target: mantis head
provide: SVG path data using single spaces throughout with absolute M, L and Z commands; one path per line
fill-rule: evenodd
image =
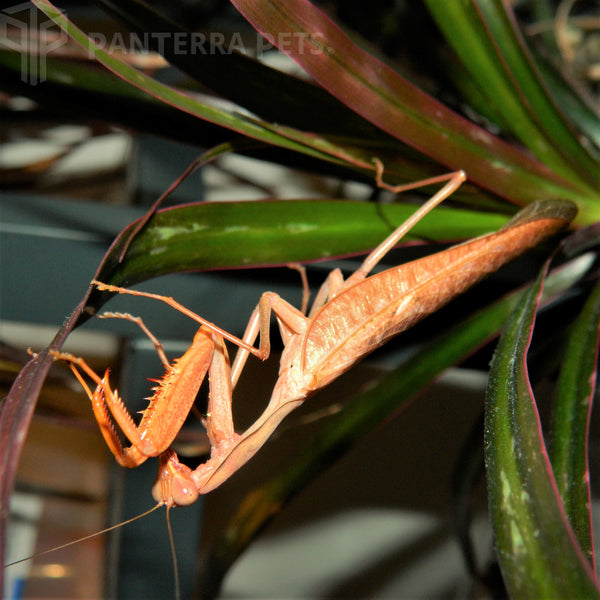
M 194 503 L 197 499 L 199 495 L 197 487 L 192 478 L 192 472 L 190 468 L 180 463 L 175 452 L 171 450 L 167 450 L 160 457 L 159 474 L 152 488 L 152 494 L 155 500 L 160 504 L 164 504 L 168 506 L 188 506 Z

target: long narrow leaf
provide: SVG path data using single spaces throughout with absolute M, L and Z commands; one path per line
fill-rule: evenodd
M 154 97 L 108 70 L 61 58 L 45 57 L 45 78 L 43 84 L 32 86 L 21 80 L 29 65 L 22 65 L 21 56 L 13 50 L 0 50 L 0 75 L 3 90 L 31 98 L 40 104 L 73 116 L 98 118 L 142 131 L 160 135 L 190 144 L 211 147 L 232 139 L 232 132 Z M 410 182 L 428 178 L 439 173 L 439 165 L 405 146 L 400 146 L 391 139 L 374 142 L 372 137 L 346 137 L 337 144 L 334 137 L 329 142 L 315 136 L 310 138 L 311 143 L 325 151 L 343 155 L 350 162 L 340 168 L 340 161 L 322 162 L 328 154 L 298 153 L 299 147 L 286 149 L 270 145 L 264 140 L 263 148 L 245 151 L 244 154 L 292 167 L 344 178 L 351 177 L 358 167 L 363 172 L 373 170 L 372 156 L 377 156 L 386 163 L 386 175 L 392 181 Z M 297 130 L 278 130 L 277 126 L 258 121 L 257 125 L 293 142 L 300 135 Z M 463 197 L 474 196 L 472 186 L 463 186 L 456 195 Z M 493 201 L 497 209 L 506 210 L 506 202 L 503 206 L 490 196 L 486 202 Z M 481 202 L 482 190 L 476 190 L 477 202 Z M 353 130 L 353 136 L 361 136 L 361 130 Z M 352 157 L 352 147 L 356 154 Z
M 589 423 L 597 373 L 598 346 L 600 339 L 600 284 L 598 284 L 590 295 L 574 326 L 565 355 L 558 386 L 550 455 L 558 486 L 567 514 L 581 546 L 593 566 L 594 562 L 590 515 L 591 504 L 587 449 Z
M 472 3 L 427 1 L 428 7 L 448 40 L 491 103 L 503 114 L 504 122 L 510 124 L 514 135 L 542 161 L 567 178 L 595 184 L 597 165 L 578 140 L 572 127 L 550 98 L 531 56 L 515 25 L 507 5 L 499 0 L 480 0 Z
M 162 274 L 185 271 L 246 266 L 282 265 L 291 262 L 303 262 L 363 252 L 373 247 L 414 212 L 414 207 L 400 204 L 383 205 L 335 200 L 292 200 L 274 201 L 199 203 L 158 211 L 143 230 L 132 241 L 125 261 L 117 266 L 123 244 L 136 223 L 132 224 L 115 242 L 99 275 L 101 280 L 117 284 L 130 284 Z M 405 242 L 419 240 L 440 241 L 473 237 L 497 229 L 506 223 L 507 217 L 491 213 L 475 213 L 455 208 L 439 207 L 419 223 L 405 238 Z
M 542 76 L 552 95 L 567 114 L 573 123 L 583 135 L 590 139 L 595 145 L 596 149 L 600 149 L 600 117 L 594 105 L 593 99 L 576 93 L 573 84 L 566 80 L 546 56 L 537 50 L 535 57 Z
M 521 202 L 529 202 L 535 198 L 561 197 L 581 200 L 582 196 L 593 196 L 590 190 L 574 191 L 573 187 L 526 154 L 507 144 L 458 115 L 405 80 L 383 63 L 358 46 L 327 17 L 307 0 L 231 0 L 238 10 L 264 35 L 295 60 L 318 82 L 361 115 L 387 132 L 452 169 L 468 167 L 468 177 L 479 185 L 500 195 Z
M 137 88 L 107 70 L 94 68 L 82 63 L 49 56 L 45 57 L 45 81 L 39 85 L 31 86 L 21 80 L 23 70 L 21 56 L 13 50 L 0 49 L 0 73 L 3 90 L 30 97 L 42 105 L 65 111 L 72 115 L 105 120 L 143 131 L 147 131 L 189 143 L 197 143 L 200 139 L 205 146 L 217 145 L 232 136 L 229 131 L 195 117 L 159 100 Z
M 534 286 L 523 297 L 509 320 L 496 350 L 491 369 L 486 402 L 485 439 L 485 457 L 487 470 L 489 501 L 499 563 L 510 595 L 515 598 L 600 598 L 593 573 L 568 523 L 548 458 L 542 434 L 537 408 L 529 385 L 526 361 L 526 355 L 533 328 L 533 323 L 546 269 L 542 269 Z
M 407 120 L 402 107 L 379 90 L 375 96 L 384 102 L 380 108 L 385 108 L 386 122 L 393 125 L 397 135 L 401 130 L 409 132 L 408 141 L 414 148 L 421 149 L 420 140 L 430 139 L 424 146 L 430 148 L 432 156 L 444 163 L 439 153 L 454 157 L 451 161 L 456 169 L 469 163 L 469 176 L 478 184 L 510 198 L 514 201 L 525 203 L 540 198 L 558 197 L 571 198 L 583 204 L 579 217 L 584 223 L 590 219 L 585 206 L 586 198 L 534 160 L 459 117 L 400 78 L 385 66 L 384 74 L 391 77 L 391 83 L 401 87 L 412 101 L 412 111 L 418 110 L 417 115 L 425 109 L 436 117 L 433 128 L 428 120 L 424 124 L 414 115 Z M 373 171 L 373 150 L 363 150 L 288 128 L 281 131 L 271 125 L 201 102 L 152 79 L 105 52 L 76 27 L 47 0 L 34 0 L 35 4 L 99 61 L 122 78 L 157 98 L 192 115 L 267 143 L 366 172 Z M 414 122 L 423 135 L 419 137 L 409 124 Z M 359 102 L 361 107 L 369 106 L 363 97 Z M 351 94 L 352 101 L 356 102 L 357 94 Z M 445 125 L 439 130 L 441 119 Z M 348 79 L 346 69 L 343 78 Z M 451 148 L 446 146 L 449 139 Z M 469 133 L 464 135 L 465 127 Z
M 29 64 L 23 66 L 20 55 L 13 50 L 0 50 L 0 77 L 3 89 L 14 94 L 27 96 L 42 105 L 67 114 L 105 120 L 191 144 L 209 147 L 229 141 L 233 135 L 231 131 L 164 102 L 107 70 L 61 58 L 45 57 L 46 72 L 43 84 L 32 86 L 21 80 Z M 257 142 L 255 148 L 241 153 L 271 162 L 345 179 L 351 178 L 372 179 L 373 164 L 372 158 L 376 156 L 385 164 L 385 181 L 408 183 L 439 175 L 439 165 L 413 149 L 390 138 L 374 141 L 372 137 L 366 137 L 358 130 L 352 130 L 352 136 L 310 137 L 310 142 L 317 152 L 298 153 L 299 147 L 286 149 Z M 470 184 L 464 184 L 453 196 L 480 208 L 513 212 L 514 206 Z M 280 125 L 258 121 L 257 125 L 293 142 L 303 135 L 296 130 Z
M 263 119 L 314 132 L 344 135 L 351 131 L 358 137 L 380 139 L 384 136 L 379 130 L 350 110 L 322 89 L 304 80 L 274 69 L 249 56 L 236 52 L 236 39 L 220 44 L 211 42 L 212 38 L 186 29 L 171 21 L 141 0 L 100 0 L 100 4 L 136 32 L 142 35 L 148 32 L 161 32 L 160 38 L 151 36 L 148 42 L 172 64 L 221 96 L 249 110 Z
M 21 371 L 14 382 L 9 393 L 1 405 L 0 418 L 0 467 L 2 475 L 0 479 L 0 564 L 5 565 L 4 556 L 8 517 L 10 513 L 10 497 L 13 491 L 19 459 L 26 437 L 38 395 L 53 359 L 47 350 L 59 349 L 79 318 L 88 297 L 87 292 L 81 301 L 59 330 L 48 348 L 32 359 Z M 0 570 L 0 589 L 4 584 L 3 579 L 4 569 Z
M 298 132 L 293 136 L 284 136 L 269 128 L 261 126 L 259 120 L 247 118 L 236 112 L 225 110 L 215 105 L 206 103 L 178 91 L 147 76 L 116 57 L 106 52 L 76 26 L 47 0 L 32 0 L 34 4 L 80 45 L 85 48 L 104 66 L 133 85 L 143 90 L 154 97 L 183 111 L 215 124 L 266 143 L 292 150 L 325 160 L 329 160 L 341 164 L 349 164 L 350 150 L 346 147 L 338 148 L 334 142 L 320 141 L 318 137 Z M 375 170 L 369 155 L 357 155 L 351 161 L 367 170 Z

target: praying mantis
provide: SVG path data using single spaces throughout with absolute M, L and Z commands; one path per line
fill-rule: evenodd
M 304 297 L 301 309 L 297 309 L 273 292 L 264 292 L 249 319 L 243 338 L 239 339 L 168 297 L 92 281 L 99 290 L 150 298 L 163 302 L 201 324 L 189 348 L 179 359 L 169 364 L 158 341 L 138 318 L 128 314 L 106 313 L 102 316 L 128 319 L 138 324 L 152 340 L 167 371 L 159 381 L 139 424 L 135 423 L 116 390 L 111 387 L 108 370 L 101 378 L 83 359 L 67 353 L 55 352 L 53 358 L 67 361 L 89 397 L 104 439 L 120 465 L 134 468 L 150 457 L 159 457 L 159 473 L 152 491 L 155 501 L 168 507 L 189 505 L 227 480 L 257 453 L 285 417 L 302 404 L 311 395 L 337 378 L 365 356 L 518 255 L 566 226 L 576 213 L 572 203 L 551 203 L 553 208 L 545 208 L 543 204 L 531 205 L 519 213 L 502 229 L 414 261 L 371 275 L 376 265 L 421 218 L 456 190 L 467 178 L 462 170 L 437 179 L 447 181 L 444 186 L 368 255 L 358 270 L 345 280 L 339 269 L 333 270 L 321 286 L 309 312 L 307 283 L 303 272 Z M 264 361 L 270 354 L 270 315 L 275 316 L 284 346 L 280 361 L 279 375 L 267 406 L 255 422 L 243 434 L 235 431 L 232 412 L 233 393 L 250 353 Z M 210 392 L 207 412 L 204 422 L 211 446 L 210 458 L 194 470 L 182 464 L 170 446 L 190 411 L 201 384 L 208 375 Z M 225 339 L 239 347 L 234 362 L 230 364 Z M 124 449 L 113 425 L 114 420 L 131 445 Z M 84 373 L 95 383 L 94 391 L 88 386 Z M 383 173 L 379 164 L 378 184 Z

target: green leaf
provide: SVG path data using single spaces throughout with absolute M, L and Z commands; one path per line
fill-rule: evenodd
M 539 50 L 535 54 L 537 65 L 546 85 L 550 91 L 551 95 L 581 133 L 594 143 L 596 149 L 600 149 L 600 117 L 593 99 L 579 94 L 573 86 Z M 598 152 L 594 153 L 597 159 Z
M 456 168 L 467 168 L 469 177 L 481 186 L 508 198 L 513 202 L 527 203 L 540 198 L 571 198 L 580 204 L 579 221 L 586 222 L 596 219 L 589 198 L 527 155 L 492 136 L 454 113 L 404 80 L 370 56 L 368 62 L 354 73 L 343 63 L 339 64 L 321 52 L 316 64 L 325 57 L 328 66 L 326 78 L 341 83 L 341 92 L 348 93 L 348 80 L 363 87 L 350 90 L 349 105 L 365 116 L 361 111 L 366 110 L 385 117 L 382 124 L 372 121 L 386 131 L 391 127 L 395 135 L 419 151 L 425 151 L 435 158 Z M 35 0 L 36 5 L 105 66 L 131 84 L 172 107 L 210 123 L 248 136 L 265 143 L 303 154 L 317 160 L 330 162 L 364 174 L 373 174 L 372 158 L 383 153 L 386 163 L 386 173 L 400 173 L 401 181 L 406 181 L 407 173 L 431 169 L 432 165 L 417 152 L 407 161 L 402 157 L 395 170 L 393 150 L 389 143 L 374 145 L 352 137 L 328 138 L 261 121 L 205 103 L 151 79 L 122 61 L 108 54 L 96 45 L 46 0 Z M 328 21 L 332 28 L 325 32 L 334 36 L 333 42 L 341 42 L 340 52 L 353 51 L 357 48 Z M 303 0 L 295 0 L 289 4 L 294 8 L 310 7 L 317 16 L 321 14 Z M 407 146 L 399 143 L 395 149 L 396 156 L 406 154 Z M 306 40 L 316 41 L 307 30 Z M 374 74 L 378 75 L 373 82 L 368 78 Z M 215 138 L 210 143 L 217 143 L 224 140 Z
M 486 402 L 485 437 L 485 456 L 487 471 L 489 501 L 497 552 L 504 579 L 510 595 L 515 598 L 557 598 L 600 598 L 600 592 L 596 586 L 594 575 L 567 521 L 547 455 L 536 405 L 530 389 L 526 364 L 526 356 L 545 272 L 544 268 L 533 286 L 522 298 L 508 321 L 498 345 L 492 364 Z
M 460 57 L 463 63 L 488 99 L 503 115 L 503 124 L 511 124 L 511 132 L 544 163 L 573 183 L 577 181 L 595 187 L 596 183 L 597 163 L 580 143 L 571 125 L 550 98 L 531 55 L 514 22 L 514 17 L 505 3 L 498 0 L 478 0 L 474 3 L 456 2 L 439 2 L 428 0 L 427 5 L 449 42 Z
M 211 45 L 210 36 L 188 30 L 171 21 L 140 0 L 100 0 L 99 3 L 137 33 L 161 32 L 160 44 L 158 36 L 150 36 L 149 41 L 155 51 L 161 53 L 169 62 L 215 93 L 249 110 L 263 119 L 312 132 L 345 135 L 352 130 L 356 137 L 382 140 L 385 136 L 376 128 L 350 110 L 322 89 L 303 79 L 281 72 L 237 51 L 236 46 L 242 42 L 233 37 L 230 43 L 216 44 L 214 50 Z
M 411 84 L 356 44 L 323 13 L 306 0 L 288 0 L 284 2 L 273 0 L 231 0 L 237 9 L 266 37 L 297 62 L 318 82 L 355 111 L 385 131 L 454 170 L 464 168 L 470 180 L 502 196 L 524 203 L 537 199 L 562 198 L 589 201 L 596 194 L 587 188 L 575 191 L 579 182 L 566 182 L 528 155 L 502 141 L 452 111 Z
M 68 95 L 74 83 L 82 85 L 86 91 L 95 90 L 103 100 L 107 91 L 114 87 L 121 98 L 125 98 L 129 116 L 134 124 L 140 119 L 135 109 L 141 106 L 145 112 L 146 120 L 154 115 L 154 126 L 164 135 L 172 125 L 171 121 L 173 108 L 182 113 L 173 120 L 185 131 L 179 134 L 186 138 L 199 127 L 186 120 L 186 116 L 197 117 L 210 124 L 219 126 L 254 139 L 265 144 L 303 154 L 311 158 L 341 166 L 371 177 L 375 171 L 373 156 L 393 157 L 399 154 L 409 154 L 407 158 L 402 156 L 398 157 L 391 168 L 386 167 L 386 174 L 397 175 L 400 171 L 402 180 L 428 177 L 439 172 L 434 163 L 411 149 L 398 145 L 391 146 L 388 139 L 384 142 L 349 136 L 338 138 L 334 136 L 324 137 L 275 124 L 264 122 L 236 111 L 227 111 L 214 104 L 202 102 L 175 89 L 152 79 L 118 58 L 107 53 L 72 23 L 47 0 L 35 0 L 34 4 L 110 71 L 135 88 L 128 93 L 122 83 L 114 84 L 114 78 L 107 79 L 92 71 L 88 74 L 76 65 L 61 68 L 60 61 L 54 62 L 48 58 L 48 68 L 54 66 L 54 86 L 68 83 L 67 90 Z M 19 73 L 21 68 L 18 54 L 12 51 L 1 56 L 5 64 L 10 65 Z M 122 118 L 123 112 L 117 98 L 109 97 L 109 106 Z M 221 143 L 224 139 L 198 135 L 207 144 Z M 271 157 L 274 161 L 281 160 L 280 152 Z M 469 186 L 465 186 L 460 195 L 469 194 Z M 299 156 L 295 166 L 301 167 L 302 163 Z M 104 113 L 104 107 L 101 103 L 97 110 Z M 353 131 L 352 136 L 362 133 Z
M 593 553 L 590 514 L 590 496 L 587 445 L 591 409 L 597 373 L 598 345 L 600 337 L 600 282 L 593 290 L 573 327 L 565 353 L 557 390 L 550 450 L 550 455 L 558 487 L 569 519 L 581 546 L 593 565 Z
M 47 56 L 45 60 L 46 71 L 44 82 L 34 87 L 22 82 L 22 59 L 16 51 L 0 49 L 0 75 L 3 81 L 3 88 L 19 95 L 25 95 L 44 105 L 59 111 L 95 119 L 100 115 L 106 120 L 192 144 L 201 143 L 205 147 L 219 144 L 232 139 L 232 132 L 162 101 L 107 70 L 69 60 Z M 327 154 L 298 153 L 298 148 L 286 150 L 259 142 L 243 151 L 244 154 L 272 162 L 342 178 L 356 177 L 363 180 L 373 178 L 372 157 L 377 156 L 385 163 L 385 179 L 394 182 L 414 182 L 439 174 L 439 164 L 388 137 L 385 141 L 375 141 L 367 137 L 322 138 L 310 136 L 310 144 Z M 452 196 L 478 208 L 499 211 L 514 211 L 514 206 L 467 183 Z M 282 126 L 258 121 L 258 125 L 293 142 L 298 136 L 298 131 Z M 352 130 L 353 136 L 360 135 L 361 130 Z M 343 160 L 334 160 L 337 153 Z
M 248 266 L 278 265 L 290 262 L 303 262 L 362 252 L 374 247 L 415 211 L 414 206 L 398 204 L 379 205 L 371 203 L 334 200 L 291 200 L 275 201 L 199 203 L 158 211 L 143 230 L 131 242 L 125 261 L 119 264 L 120 253 L 136 222 L 120 235 L 107 256 L 107 263 L 98 276 L 100 280 L 117 285 L 129 285 L 154 276 L 181 271 Z M 508 221 L 506 216 L 490 213 L 481 213 L 446 207 L 439 207 L 414 227 L 404 241 L 427 240 L 436 241 L 469 238 L 497 229 Z
M 306 154 L 324 160 L 328 160 L 339 164 L 359 166 L 368 171 L 374 170 L 370 154 L 352 155 L 352 150 L 347 147 L 340 147 L 333 143 L 303 132 L 295 131 L 294 135 L 281 135 L 271 128 L 262 126 L 259 120 L 246 117 L 238 112 L 228 111 L 211 104 L 196 99 L 180 92 L 145 75 L 125 62 L 106 52 L 69 20 L 47 0 L 33 0 L 34 4 L 71 37 L 108 69 L 126 81 L 165 103 L 197 117 L 268 144 L 274 145 Z
M 0 49 L 0 67 L 4 89 L 16 94 L 25 95 L 44 105 L 75 115 L 96 119 L 100 117 L 105 120 L 190 143 L 196 143 L 200 138 L 206 146 L 222 142 L 232 136 L 229 131 L 197 118 L 157 99 L 105 69 L 92 67 L 84 63 L 49 56 L 45 57 L 45 80 L 38 85 L 31 86 L 22 82 L 22 57 L 16 51 Z
M 22 81 L 23 68 L 21 55 L 13 50 L 0 50 L 0 73 L 4 90 L 29 97 L 44 105 L 69 114 L 102 119 L 192 144 L 209 147 L 231 139 L 234 134 L 230 131 L 163 101 L 108 70 L 62 58 L 45 57 L 45 79 L 40 85 L 30 86 Z M 414 181 L 431 177 L 439 172 L 439 166 L 407 147 L 390 146 L 389 138 L 384 142 L 377 142 L 365 137 L 340 139 L 339 145 L 332 136 L 330 142 L 316 136 L 310 138 L 310 143 L 328 152 L 343 154 L 348 163 L 343 160 L 335 160 L 327 154 L 306 152 L 293 144 L 299 133 L 289 128 L 278 131 L 278 126 L 258 121 L 256 125 L 288 140 L 293 146 L 288 151 L 256 141 L 254 150 L 246 149 L 245 154 L 273 162 L 345 178 L 353 175 L 352 171 L 368 172 L 368 178 L 372 177 L 373 164 L 370 158 L 376 155 L 387 161 L 394 160 L 385 170 L 396 181 Z M 474 195 L 472 186 L 465 185 L 457 194 L 465 198 L 477 195 L 477 202 L 481 202 L 482 193 L 478 189 Z M 493 201 L 498 209 L 500 202 L 490 197 L 487 201 Z M 360 130 L 354 130 L 354 135 L 360 135 Z M 340 163 L 345 167 L 343 171 L 339 168 Z M 499 210 L 508 208 L 505 203 Z

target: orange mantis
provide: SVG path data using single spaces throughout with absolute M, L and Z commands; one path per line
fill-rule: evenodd
M 421 259 L 370 275 L 376 265 L 416 222 L 456 190 L 467 177 L 459 170 L 436 180 L 447 180 L 444 186 L 366 257 L 360 268 L 345 281 L 338 268 L 330 273 L 318 292 L 310 311 L 306 310 L 308 298 L 304 274 L 305 297 L 301 311 L 272 292 L 264 292 L 250 318 L 243 339 L 236 338 L 168 297 L 137 291 L 93 281 L 97 289 L 156 299 L 166 303 L 201 324 L 190 347 L 179 359 L 169 364 L 159 343 L 139 318 L 126 314 L 108 313 L 104 315 L 134 320 L 153 341 L 166 368 L 166 373 L 159 381 L 139 424 L 135 424 L 117 392 L 110 386 L 108 370 L 101 378 L 82 359 L 66 353 L 54 353 L 55 359 L 67 360 L 90 399 L 103 436 L 120 465 L 134 468 L 150 457 L 159 456 L 159 472 L 152 494 L 159 504 L 183 506 L 193 503 L 199 496 L 218 487 L 256 454 L 284 418 L 315 392 L 330 383 L 368 354 L 510 260 L 567 225 L 574 216 L 574 206 L 566 202 L 561 210 L 546 210 L 540 204 L 524 209 L 502 229 Z M 270 354 L 270 322 L 272 313 L 276 319 L 284 345 L 278 377 L 268 404 L 259 418 L 243 434 L 235 431 L 232 413 L 232 394 L 250 353 L 265 360 Z M 210 392 L 205 424 L 211 447 L 210 458 L 194 470 L 180 463 L 176 454 L 170 447 L 191 409 L 200 385 L 208 374 Z M 230 365 L 224 339 L 240 346 L 234 362 Z M 123 449 L 113 424 L 113 419 L 132 445 Z M 82 371 L 95 382 L 94 392 L 88 387 Z M 382 167 L 378 162 L 378 182 L 381 186 Z M 259 336 L 259 348 L 253 346 Z

